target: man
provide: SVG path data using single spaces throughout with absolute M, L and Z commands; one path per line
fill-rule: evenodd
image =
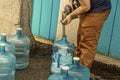
M 72 19 L 72 17 L 76 16 L 77 15 L 81 15 L 80 20 L 78 31 L 77 40 L 77 47 L 75 51 L 75 55 L 79 57 L 80 57 L 80 63 L 86 66 L 90 69 L 94 60 L 95 55 L 98 42 L 98 41 L 102 27 L 108 16 L 110 12 L 111 6 L 111 1 L 109 0 L 79 0 L 80 3 L 80 7 L 79 7 L 72 12 L 63 20 L 63 24 L 66 25 L 70 23 Z M 72 0 L 69 1 L 71 2 L 70 5 L 72 2 Z

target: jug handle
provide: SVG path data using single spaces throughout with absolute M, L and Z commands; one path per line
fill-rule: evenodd
M 60 66 L 60 62 L 61 54 L 58 54 L 57 65 L 58 69 Z

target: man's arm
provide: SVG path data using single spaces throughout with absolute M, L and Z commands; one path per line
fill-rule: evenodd
M 72 17 L 82 14 L 88 11 L 88 9 L 89 11 L 91 6 L 90 5 L 90 0 L 79 0 L 80 2 L 80 7 L 79 7 L 76 9 L 65 18 L 62 22 L 62 24 L 64 24 L 65 25 L 70 23 L 72 19 Z
M 76 9 L 71 13 L 70 14 L 71 17 L 82 14 L 88 11 L 88 9 L 89 11 L 91 6 L 90 5 L 90 0 L 79 0 L 80 2 L 80 7 L 79 7 Z

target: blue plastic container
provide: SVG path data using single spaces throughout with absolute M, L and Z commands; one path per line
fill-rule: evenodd
M 51 73 L 60 73 L 60 66 L 67 65 L 68 64 L 72 64 L 74 49 L 75 48 L 74 45 L 72 43 L 68 42 L 65 35 L 63 35 L 62 40 L 55 41 L 53 44 L 53 48 L 52 51 L 53 49 L 52 56 L 52 60 L 51 69 Z
M 2 43 L 6 44 L 6 47 L 5 48 L 6 52 L 10 53 L 14 53 L 15 49 L 15 46 L 11 43 L 7 41 L 6 37 L 6 33 L 1 33 L 1 37 L 0 44 L 4 44 Z
M 76 77 L 72 76 L 71 77 L 68 73 L 69 67 L 65 66 L 60 67 L 62 68 L 61 71 L 62 72 L 57 74 L 55 73 L 53 74 L 48 77 L 48 80 L 78 80 Z
M 79 64 L 79 58 L 78 57 L 74 57 L 73 60 L 73 64 L 68 66 L 70 67 L 70 68 L 68 72 L 69 75 L 77 77 L 79 80 L 90 80 L 90 73 L 89 69 L 85 66 Z
M 9 36 L 9 40 L 8 38 L 9 42 L 13 43 L 15 46 L 15 50 L 14 54 L 15 54 L 17 62 L 16 60 L 16 69 L 19 69 L 17 70 L 27 68 L 29 64 L 29 57 L 30 45 L 30 41 L 28 37 L 22 34 L 22 28 L 17 28 L 16 35 L 14 35 L 10 37 Z
M 5 50 L 5 45 L 7 44 L 0 44 L 0 80 L 15 80 L 15 66 L 16 60 L 15 56 L 11 53 L 7 53 Z

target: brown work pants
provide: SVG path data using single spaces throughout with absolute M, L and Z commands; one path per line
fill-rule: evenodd
M 75 56 L 81 57 L 80 58 L 80 63 L 86 66 L 90 69 L 94 60 L 95 55 L 98 42 L 98 41 L 102 27 L 108 16 L 110 12 L 110 10 L 105 10 L 107 11 L 96 13 L 88 13 L 81 15 L 80 22 L 78 30 L 77 41 L 77 47 L 75 52 Z

